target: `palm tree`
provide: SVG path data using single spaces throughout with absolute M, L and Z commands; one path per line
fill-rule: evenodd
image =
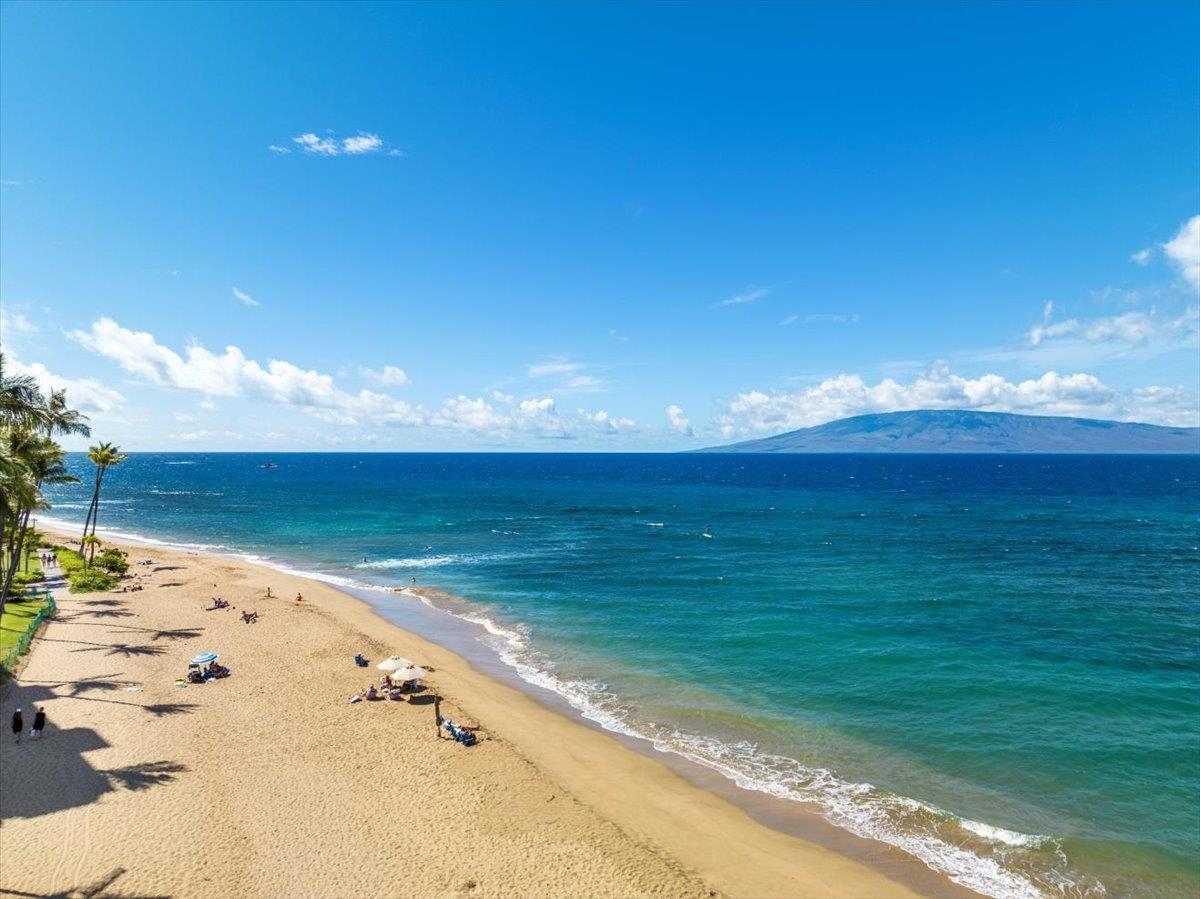
M 93 496 L 86 520 L 80 544 L 80 553 L 84 553 L 84 542 L 90 533 L 94 537 L 98 516 L 98 505 L 102 481 L 105 473 L 110 466 L 119 464 L 126 460 L 127 456 L 119 451 L 118 447 L 110 443 L 103 442 L 89 448 L 88 454 L 89 458 L 96 466 Z
M 5 370 L 4 355 L 0 350 L 0 610 L 7 600 L 28 534 L 31 511 L 47 507 L 41 492 L 42 483 L 64 483 L 77 481 L 66 470 L 63 464 L 65 453 L 53 439 L 55 433 L 88 435 L 86 417 L 67 407 L 65 391 L 53 391 L 48 401 L 33 377 Z
M 7 600 L 25 542 L 32 511 L 48 507 L 41 494 L 41 485 L 46 484 L 74 483 L 78 479 L 69 474 L 63 464 L 66 452 L 52 439 L 23 427 L 10 427 L 5 430 L 0 446 L 5 457 L 20 464 L 19 478 L 6 480 L 5 487 L 12 487 L 15 500 L 7 499 L 0 511 L 4 519 L 4 532 L 9 542 L 3 570 L 3 585 L 0 589 L 0 605 Z
M 38 384 L 32 376 L 25 374 L 12 374 L 4 370 L 4 354 L 0 351 L 0 423 L 10 426 L 40 427 L 44 425 L 46 414 L 45 402 Z
M 56 433 L 64 435 L 75 435 L 87 437 L 91 435 L 91 430 L 87 423 L 87 416 L 76 410 L 69 409 L 66 404 L 66 389 L 52 390 L 46 404 L 46 430 L 47 436 L 52 436 Z

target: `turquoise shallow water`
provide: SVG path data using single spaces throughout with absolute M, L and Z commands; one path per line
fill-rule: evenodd
M 266 470 L 259 455 L 136 455 L 108 475 L 101 524 L 120 532 L 213 546 L 363 585 L 437 585 L 462 597 L 449 611 L 487 624 L 478 635 L 531 683 L 555 689 L 592 720 L 679 752 L 752 789 L 807 803 L 841 827 L 897 845 L 962 883 L 993 895 L 1193 896 L 1200 892 L 1200 458 L 1133 457 L 386 455 L 286 455 Z M 82 520 L 88 491 L 82 486 L 58 490 L 51 519 Z

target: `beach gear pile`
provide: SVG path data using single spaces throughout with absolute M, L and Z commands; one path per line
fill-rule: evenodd
M 469 747 L 475 745 L 477 741 L 475 734 L 468 730 L 455 724 L 452 720 L 447 718 L 442 721 L 443 726 L 453 739 L 464 746 Z
M 192 684 L 203 684 L 210 680 L 227 677 L 232 673 L 229 668 L 218 663 L 218 654 L 214 652 L 205 652 L 194 657 L 189 664 L 188 671 L 186 678 L 175 682 L 185 681 Z

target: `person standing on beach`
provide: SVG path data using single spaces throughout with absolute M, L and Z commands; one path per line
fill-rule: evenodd
M 12 719 L 12 731 L 15 738 L 15 742 L 19 744 L 23 727 L 23 718 L 21 709 L 17 708 L 13 714 Z
M 47 720 L 44 706 L 37 709 L 33 723 L 33 737 L 40 739 Z

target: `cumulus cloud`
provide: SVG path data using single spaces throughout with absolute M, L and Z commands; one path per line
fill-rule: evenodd
M 94 379 L 72 379 L 52 373 L 41 363 L 24 364 L 19 360 L 11 357 L 6 359 L 6 363 L 14 373 L 32 376 L 45 393 L 56 390 L 65 390 L 70 406 L 88 414 L 105 413 L 113 412 L 120 408 L 125 401 L 124 396 L 118 391 L 105 385 Z
M 1151 248 L 1145 248 L 1132 254 L 1130 258 L 1136 265 L 1144 266 L 1148 264 L 1151 258 L 1153 252 Z
M 298 409 L 330 424 L 393 427 L 424 427 L 454 429 L 496 439 L 519 433 L 548 438 L 571 438 L 582 433 L 613 434 L 634 426 L 633 421 L 603 412 L 561 416 L 552 397 L 535 397 L 522 400 L 494 389 L 485 397 L 454 396 L 432 411 L 383 393 L 363 389 L 355 393 L 339 388 L 331 375 L 276 359 L 264 363 L 248 358 L 238 347 L 229 345 L 219 354 L 195 343 L 180 353 L 159 343 L 151 333 L 129 330 L 106 316 L 95 321 L 89 330 L 73 330 L 68 336 L 87 349 L 116 363 L 125 371 L 149 383 L 166 388 L 198 392 L 206 397 L 200 408 L 209 408 L 213 397 L 243 397 Z M 401 369 L 387 365 L 373 376 L 395 386 L 408 378 Z
M 666 413 L 671 429 L 676 432 L 684 435 L 690 437 L 694 435 L 694 430 L 690 421 L 685 415 L 683 410 L 679 405 L 671 404 L 666 407 Z
M 383 148 L 383 142 L 378 135 L 370 133 L 361 133 L 354 137 L 347 138 L 342 141 L 342 149 L 344 153 L 353 155 L 377 152 Z
M 605 410 L 600 410 L 594 413 L 589 413 L 586 409 L 579 408 L 577 413 L 581 420 L 589 424 L 596 430 L 602 433 L 616 433 L 623 431 L 631 430 L 636 428 L 636 422 L 631 418 L 613 416 Z
M 260 306 L 260 303 L 250 295 L 237 287 L 232 287 L 232 293 L 235 298 L 244 305 L 251 307 L 255 307 Z
M 10 311 L 0 308 L 0 337 L 9 338 L 14 334 L 23 335 L 31 335 L 39 332 L 39 327 L 20 310 Z
M 723 307 L 753 303 L 758 300 L 765 297 L 771 293 L 772 288 L 768 287 L 749 287 L 744 290 L 716 304 L 719 307 Z
M 1161 246 L 1165 255 L 1188 283 L 1195 289 L 1200 290 L 1200 215 L 1196 215 L 1183 224 L 1174 238 Z
M 519 402 L 493 391 L 493 403 L 482 397 L 473 398 L 462 395 L 445 400 L 441 408 L 431 415 L 429 422 L 434 427 L 473 431 L 495 438 L 502 438 L 515 433 L 526 433 L 541 437 L 565 439 L 573 436 L 572 423 L 565 420 L 558 414 L 555 399 L 547 397 L 527 399 Z M 496 395 L 503 398 L 496 401 Z
M 382 369 L 376 370 L 366 367 L 360 368 L 360 374 L 367 379 L 385 386 L 402 387 L 411 384 L 408 374 L 402 369 L 391 365 L 385 365 Z
M 1064 338 L 1074 338 L 1091 344 L 1114 342 L 1141 345 L 1154 341 L 1173 342 L 1194 338 L 1200 325 L 1200 306 L 1190 306 L 1176 314 L 1161 314 L 1154 307 L 1147 311 L 1131 311 L 1119 315 L 1082 321 L 1074 318 L 1054 321 L 1054 304 L 1047 301 L 1040 324 L 1031 327 L 1027 334 L 1028 344 L 1035 347 L 1049 340 Z
M 395 148 L 389 148 L 386 142 L 378 134 L 360 131 L 357 135 L 340 139 L 330 134 L 323 137 L 311 132 L 302 133 L 291 139 L 300 152 L 311 155 L 330 157 L 348 155 L 352 156 L 383 153 L 394 158 L 403 155 L 401 151 Z M 268 147 L 270 151 L 280 154 L 287 154 L 291 152 L 289 148 L 273 144 Z
M 1118 392 L 1089 373 L 1063 375 L 1050 371 L 1035 379 L 1013 382 L 993 373 L 970 379 L 952 373 L 944 363 L 938 361 L 924 374 L 905 384 L 888 377 L 871 386 L 857 375 L 841 374 L 799 391 L 766 393 L 758 390 L 736 394 L 716 417 L 716 425 L 724 437 L 764 435 L 817 425 L 853 415 L 922 409 L 957 409 L 1106 418 L 1193 427 L 1200 423 L 1200 398 L 1195 391 L 1180 387 L 1149 387 L 1127 393 Z
M 126 371 L 159 386 L 200 392 L 210 397 L 250 397 L 281 405 L 294 406 L 323 414 L 327 419 L 351 423 L 362 421 L 402 424 L 417 423 L 420 415 L 405 402 L 365 390 L 353 395 L 337 388 L 331 375 L 303 369 L 286 361 L 270 360 L 264 365 L 246 357 L 237 346 L 228 346 L 219 354 L 198 345 L 189 346 L 183 356 L 157 342 L 152 334 L 126 329 L 107 317 L 101 317 L 88 331 L 74 330 L 68 336 L 89 350 L 114 361 Z

